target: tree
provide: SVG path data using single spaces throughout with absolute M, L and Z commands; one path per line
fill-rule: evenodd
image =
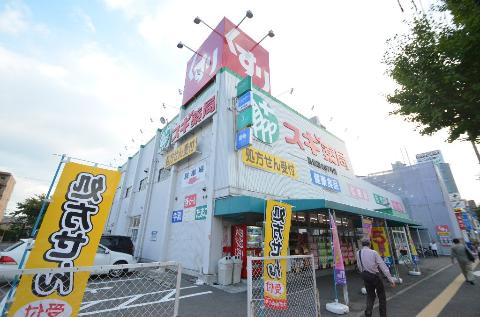
M 26 199 L 22 202 L 17 203 L 17 210 L 13 211 L 12 216 L 14 219 L 12 226 L 10 230 L 18 232 L 19 234 L 23 234 L 27 230 L 31 230 L 35 223 L 46 195 L 44 193 L 40 195 L 36 195 L 32 197 Z M 45 206 L 48 207 L 48 202 Z
M 446 128 L 449 133 L 448 142 L 459 140 L 469 140 L 472 144 L 480 163 L 480 157 L 476 145 L 480 140 L 480 6 L 475 0 L 439 0 L 439 5 L 432 7 L 428 13 L 415 17 L 411 23 L 409 33 L 396 36 L 389 40 L 389 47 L 384 57 L 384 62 L 387 66 L 387 73 L 399 86 L 394 92 L 386 97 L 389 102 L 398 106 L 391 114 L 404 116 L 407 121 L 414 122 L 422 135 L 429 135 Z

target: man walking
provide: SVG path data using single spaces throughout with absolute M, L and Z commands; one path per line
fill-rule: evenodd
M 430 244 L 430 249 L 431 249 L 434 256 L 437 257 L 438 257 L 438 248 L 435 240 L 432 240 Z
M 465 278 L 467 283 L 474 285 L 474 277 L 472 271 L 473 269 L 472 264 L 474 261 L 473 255 L 470 252 L 470 257 L 467 248 L 464 244 L 460 243 L 459 239 L 455 238 L 453 240 L 454 244 L 451 249 L 451 255 L 452 263 L 454 263 L 454 259 L 456 259 Z
M 362 249 L 357 252 L 357 264 L 363 278 L 367 294 L 367 300 L 365 314 L 366 317 L 371 317 L 376 295 L 379 297 L 379 309 L 381 317 L 387 317 L 386 306 L 386 298 L 384 286 L 381 278 L 379 272 L 380 269 L 390 282 L 392 287 L 395 287 L 395 283 L 388 269 L 383 260 L 375 250 L 370 249 L 370 240 L 364 239 L 362 242 Z

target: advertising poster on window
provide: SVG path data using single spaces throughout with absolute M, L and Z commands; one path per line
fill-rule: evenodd
M 362 221 L 363 237 L 365 239 L 371 239 L 372 233 L 372 219 L 362 217 Z
M 371 243 L 374 250 L 376 250 L 383 259 L 386 265 L 390 267 L 393 263 L 393 259 L 390 250 L 389 242 L 387 237 L 386 232 L 384 227 L 373 227 L 372 230 Z
M 267 200 L 266 211 L 264 254 L 265 257 L 281 256 L 287 256 L 292 210 L 292 206 L 288 204 L 271 200 Z M 277 310 L 283 310 L 288 309 L 287 294 L 287 265 L 286 260 L 264 260 L 264 301 L 266 307 Z
M 335 283 L 338 285 L 346 285 L 346 277 L 344 264 L 343 257 L 341 251 L 340 243 L 335 218 L 331 213 L 330 216 L 330 225 L 332 233 L 333 246 L 334 254 L 334 271 Z
M 35 243 L 25 265 L 25 269 L 52 268 L 66 268 L 93 265 L 95 256 L 101 236 L 120 178 L 120 172 L 70 162 L 66 163 L 46 213 L 42 224 L 37 235 Z M 22 316 L 77 316 L 89 276 L 91 272 L 69 272 L 57 273 L 40 273 L 32 275 L 22 275 L 19 285 L 14 296 L 14 300 L 8 315 L 13 317 Z

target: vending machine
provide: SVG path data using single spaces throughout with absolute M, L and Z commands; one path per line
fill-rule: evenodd
M 247 256 L 262 256 L 262 244 L 263 240 L 262 233 L 262 228 L 257 226 L 237 225 L 233 225 L 232 228 L 232 255 L 239 255 L 242 259 L 242 270 L 241 277 L 246 279 L 247 275 Z M 261 263 L 253 263 L 253 272 L 256 273 L 261 271 Z M 256 266 L 260 265 L 260 267 Z

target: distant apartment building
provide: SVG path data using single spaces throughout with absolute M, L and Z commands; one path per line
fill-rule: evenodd
M 12 174 L 7 172 L 0 171 L 0 222 L 2 221 L 7 205 L 11 196 L 11 194 L 15 185 L 15 180 Z

